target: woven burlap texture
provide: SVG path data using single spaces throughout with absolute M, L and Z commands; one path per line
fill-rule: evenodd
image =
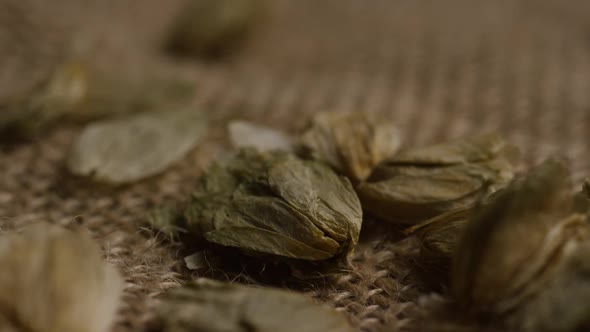
M 211 114 L 212 126 L 208 139 L 183 160 L 160 176 L 123 188 L 99 188 L 72 180 L 63 170 L 64 156 L 81 128 L 60 128 L 42 135 L 40 139 L 0 153 L 0 227 L 5 231 L 43 220 L 72 227 L 88 228 L 101 245 L 108 260 L 119 268 L 126 278 L 124 305 L 114 331 L 139 331 L 157 300 L 157 295 L 196 276 L 184 269 L 178 247 L 146 228 L 146 211 L 163 203 L 183 200 L 205 166 L 226 148 L 224 122 L 234 118 L 243 118 L 293 131 L 300 127 L 310 113 L 323 110 L 376 112 L 390 114 L 402 131 L 405 145 L 423 144 L 483 132 L 498 132 L 521 149 L 524 165 L 531 165 L 555 153 L 568 157 L 576 180 L 590 173 L 590 35 L 590 2 L 583 0 L 482 0 L 478 1 L 378 0 L 270 0 L 268 13 L 244 48 L 232 57 L 216 62 L 186 61 L 177 64 L 157 51 L 165 29 L 182 1 L 136 0 L 88 0 L 82 1 L 0 0 L 0 98 L 28 87 L 52 65 L 77 52 L 96 65 L 114 71 L 140 72 L 155 68 L 196 81 L 194 107 Z M 365 331 L 394 331 L 408 325 L 407 316 L 429 320 L 429 309 L 445 299 L 424 291 L 412 275 L 412 261 L 419 247 L 410 239 L 401 240 L 373 231 L 376 226 L 370 223 L 364 226 L 363 240 L 354 257 L 355 268 L 348 274 L 305 289 L 308 295 L 346 312 L 354 325 Z

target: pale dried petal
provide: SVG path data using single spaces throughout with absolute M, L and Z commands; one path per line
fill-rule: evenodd
M 233 121 L 228 124 L 228 132 L 231 143 L 235 148 L 248 147 L 253 147 L 262 152 L 273 150 L 277 150 L 292 151 L 293 149 L 291 137 L 281 131 L 266 127 L 257 125 L 244 121 Z
M 298 332 L 302 331 L 311 332 L 352 332 L 353 330 L 343 315 L 326 306 L 318 304 L 301 294 L 284 290 L 243 286 L 235 284 L 227 284 L 204 279 L 200 279 L 193 283 L 170 292 L 166 295 L 163 302 L 157 309 L 158 327 L 154 331 L 169 332 L 183 332 L 198 331 L 221 332 L 242 332 L 246 331 L 267 332 Z
M 206 130 L 206 121 L 203 115 L 193 110 L 184 110 L 142 114 L 131 117 L 95 123 L 86 127 L 74 145 L 67 162 L 68 169 L 74 174 L 82 176 L 88 176 L 98 181 L 115 184 L 119 184 L 133 182 L 159 173 L 180 159 L 196 145 Z
M 122 289 L 122 280 L 116 270 L 104 262 L 97 247 L 89 237 L 69 232 L 58 227 L 45 224 L 38 224 L 26 229 L 21 233 L 7 233 L 0 235 L 0 268 L 5 272 L 0 274 L 0 323 L 11 324 L 16 331 L 45 332 L 107 332 L 113 322 L 119 302 Z M 1 326 L 2 331 L 9 331 L 9 327 Z

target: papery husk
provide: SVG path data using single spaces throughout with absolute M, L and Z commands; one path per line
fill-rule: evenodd
M 90 178 L 95 181 L 111 184 L 124 184 L 134 182 L 160 173 L 187 154 L 200 140 L 204 136 L 207 129 L 207 121 L 205 116 L 196 110 L 188 109 L 165 110 L 98 122 L 91 124 L 85 128 L 74 143 L 67 160 L 67 166 L 70 172 L 76 175 Z

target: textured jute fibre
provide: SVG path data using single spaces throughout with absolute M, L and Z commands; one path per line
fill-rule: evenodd
M 582 0 L 452 1 L 356 0 L 271 0 L 269 14 L 239 54 L 218 62 L 184 61 L 178 64 L 158 52 L 163 32 L 181 1 L 135 0 L 114 1 L 94 0 L 76 1 L 0 0 L 0 99 L 24 89 L 72 52 L 103 68 L 132 75 L 152 69 L 196 81 L 194 106 L 212 117 L 212 126 L 206 141 L 163 175 L 122 188 L 99 188 L 72 178 L 63 170 L 64 157 L 80 129 L 60 127 L 43 135 L 39 140 L 0 152 L 0 227 L 4 232 L 44 220 L 74 228 L 88 228 L 102 246 L 107 259 L 118 267 L 126 278 L 124 302 L 115 331 L 139 331 L 159 294 L 197 276 L 184 269 L 180 249 L 146 227 L 146 211 L 163 203 L 180 201 L 190 193 L 192 185 L 207 164 L 226 149 L 224 122 L 238 117 L 289 130 L 297 130 L 312 111 L 328 110 L 378 112 L 392 115 L 403 133 L 405 145 L 423 144 L 483 132 L 498 132 L 522 150 L 523 166 L 531 165 L 556 152 L 568 157 L 576 180 L 590 174 L 590 22 L 590 2 Z M 352 323 L 365 331 L 392 331 L 410 327 L 407 317 L 436 322 L 446 299 L 430 291 L 442 287 L 421 281 L 416 273 L 418 245 L 413 239 L 401 239 L 382 230 L 376 223 L 366 223 L 351 273 L 303 288 L 308 295 L 346 312 Z M 253 281 L 255 276 L 226 276 L 231 279 Z

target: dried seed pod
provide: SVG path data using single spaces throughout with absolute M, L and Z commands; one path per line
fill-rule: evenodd
M 515 313 L 524 311 L 534 315 L 536 313 L 525 310 L 532 301 L 547 290 L 547 286 L 559 278 L 560 267 L 588 236 L 588 225 L 583 215 L 570 212 L 573 200 L 568 169 L 562 162 L 555 160 L 548 160 L 530 171 L 525 177 L 514 180 L 508 187 L 500 192 L 490 204 L 481 207 L 467 226 L 456 250 L 452 276 L 453 293 L 457 302 L 463 307 L 476 312 L 503 317 L 513 325 L 520 327 L 527 323 Z
M 42 82 L 26 95 L 21 96 L 0 107 L 0 133 L 18 138 L 28 138 L 41 132 L 70 112 L 83 100 L 87 92 L 87 73 L 84 67 L 77 63 L 67 63 L 58 67 L 46 81 Z
M 213 57 L 223 55 L 233 50 L 243 42 L 255 25 L 260 19 L 264 10 L 264 0 L 187 0 L 173 24 L 166 43 L 167 49 L 177 54 Z
M 326 166 L 314 161 L 303 161 L 285 152 L 277 151 L 261 154 L 252 149 L 243 149 L 224 166 L 214 165 L 202 176 L 185 213 L 185 218 L 177 227 L 213 243 L 243 249 L 246 253 L 263 254 L 312 261 L 320 261 L 335 257 L 345 257 L 355 246 L 358 240 L 362 219 L 362 213 L 359 201 L 349 181 L 339 176 Z
M 307 128 L 302 134 L 299 141 L 299 148 L 302 154 L 317 160 L 326 162 L 335 169 L 348 177 L 355 183 L 365 179 L 379 162 L 397 152 L 401 142 L 399 130 L 390 122 L 379 118 L 372 114 L 357 112 L 322 112 L 314 115 Z
M 73 174 L 92 177 L 94 180 L 114 184 L 130 183 L 159 173 L 181 158 L 196 145 L 206 130 L 206 120 L 202 114 L 193 110 L 179 110 L 181 111 L 156 112 L 137 115 L 130 117 L 94 123 L 86 127 L 74 145 L 67 162 L 67 166 Z
M 469 140 L 461 140 L 428 147 L 403 151 L 378 165 L 366 182 L 359 185 L 357 189 L 364 209 L 374 215 L 389 222 L 404 224 L 413 224 L 452 210 L 471 206 L 479 199 L 495 191 L 509 181 L 513 175 L 513 167 L 507 155 L 513 152 L 496 136 L 483 136 Z
M 228 124 L 228 130 L 230 141 L 235 148 L 246 147 L 253 147 L 262 152 L 273 150 L 293 151 L 293 150 L 291 137 L 281 131 L 257 125 L 244 121 L 233 121 Z
M 173 290 L 166 294 L 163 301 L 157 309 L 157 317 L 151 330 L 155 332 L 180 332 L 199 331 L 222 332 L 239 332 L 246 331 L 269 332 L 281 331 L 286 332 L 299 331 L 316 332 L 352 332 L 353 330 L 343 315 L 325 306 L 315 303 L 304 295 L 289 291 L 266 288 L 258 288 L 234 284 L 227 284 L 205 279 L 200 279 L 195 282 Z
M 0 266 L 5 273 L 0 274 L 0 331 L 60 332 L 107 332 L 113 322 L 123 285 L 120 277 L 116 270 L 104 262 L 97 247 L 89 237 L 76 234 L 48 224 L 36 224 L 19 233 L 7 233 L 0 235 Z

